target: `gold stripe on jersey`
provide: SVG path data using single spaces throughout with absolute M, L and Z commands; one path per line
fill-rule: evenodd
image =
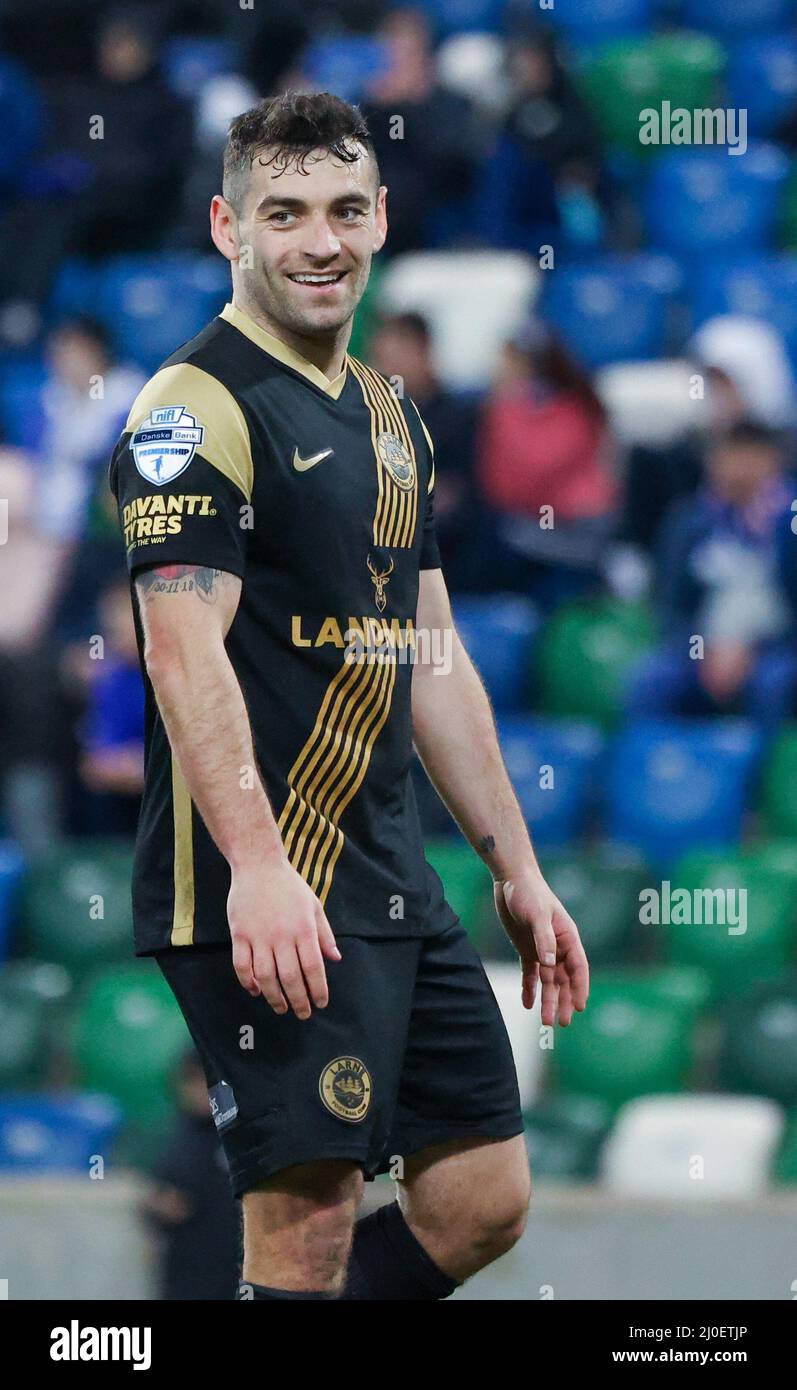
M 345 359 L 343 370 L 333 379 L 326 377 L 320 369 L 277 337 L 265 330 L 248 315 L 232 303 L 228 303 L 219 317 L 230 323 L 263 350 L 276 359 L 299 373 L 334 399 L 338 399 L 345 384 L 347 376 L 347 369 Z
M 251 445 L 247 423 L 240 406 L 230 391 L 213 375 L 189 363 L 180 363 L 160 370 L 147 382 L 133 404 L 124 429 L 132 433 L 145 421 L 153 409 L 182 404 L 204 430 L 204 439 L 197 452 L 238 487 L 247 501 L 251 501 L 254 474 Z
M 170 940 L 173 946 L 193 945 L 195 913 L 195 889 L 192 823 L 193 811 L 190 795 L 177 761 L 172 753 L 171 760 L 174 839 L 174 903 L 172 927 Z
M 287 776 L 291 792 L 278 822 L 288 859 L 324 902 L 331 886 L 333 870 L 345 839 L 337 823 L 361 784 L 370 762 L 372 749 L 390 710 L 397 669 L 396 654 L 390 651 L 380 663 L 365 655 L 355 662 L 347 662 L 332 679 L 325 694 L 314 728 Z
M 418 512 L 418 487 L 417 464 L 413 442 L 403 411 L 393 391 L 382 376 L 356 359 L 349 357 L 351 369 L 360 386 L 371 417 L 371 434 L 377 469 L 378 487 L 372 534 L 374 544 L 385 547 L 409 548 L 413 542 Z M 410 489 L 399 487 L 380 454 L 380 437 L 393 435 L 410 460 L 412 472 L 412 485 Z

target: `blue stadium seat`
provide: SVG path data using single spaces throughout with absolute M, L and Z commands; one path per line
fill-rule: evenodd
M 122 1123 L 122 1110 L 109 1098 L 101 1095 L 60 1093 L 56 1095 L 26 1095 L 6 1097 L 0 1101 L 0 1170 L 31 1171 L 53 1170 L 79 1171 L 87 1175 L 91 1158 L 96 1154 L 107 1159 L 109 1147 Z
M 691 301 L 693 324 L 695 328 L 716 315 L 731 314 L 757 318 L 768 323 L 782 335 L 793 360 L 797 364 L 797 256 L 783 255 L 742 256 L 727 260 L 712 261 L 700 267 L 700 272 L 695 278 Z
M 638 849 L 653 863 L 665 869 L 688 850 L 700 846 L 718 846 L 732 843 L 739 837 L 755 765 L 761 749 L 761 737 L 755 726 L 739 719 L 718 719 L 702 721 L 641 720 L 632 722 L 618 737 L 607 760 L 606 813 L 608 836 Z
M 501 29 L 506 0 L 421 0 L 421 7 L 429 18 L 436 35 L 440 37 L 455 33 L 472 31 L 487 32 L 496 32 Z
M 751 138 L 764 138 L 771 134 L 779 122 L 797 102 L 797 41 L 789 35 L 773 35 L 751 36 L 736 44 L 731 52 L 727 76 L 727 97 L 729 106 L 747 111 L 748 133 Z
M 728 38 L 765 31 L 774 32 L 785 29 L 793 18 L 793 0 L 682 0 L 683 5 L 681 19 L 684 25 L 694 29 Z
M 765 249 L 772 241 L 779 203 L 789 164 L 786 154 L 772 145 L 750 144 L 744 156 L 731 156 L 724 148 L 678 149 L 662 153 L 654 165 L 644 199 L 647 227 L 652 245 L 685 257 L 737 251 L 740 246 L 750 250 Z
M 213 77 L 223 74 L 238 71 L 239 56 L 236 44 L 231 40 L 213 36 L 190 36 L 182 35 L 173 37 L 164 44 L 162 52 L 162 66 L 168 84 L 174 92 L 190 100 L 194 100 L 201 85 Z
M 543 276 L 544 286 L 541 308 L 544 317 L 555 325 L 568 344 L 582 360 L 594 367 L 601 367 L 616 361 L 660 356 L 666 347 L 668 306 L 680 285 L 680 274 L 674 262 L 668 257 L 642 254 L 628 257 L 608 256 L 582 264 L 559 267 L 547 277 Z
M 591 807 L 598 765 L 604 746 L 603 737 L 595 726 L 586 723 L 540 719 L 517 715 L 499 718 L 499 732 L 503 754 L 524 816 L 537 843 L 552 846 L 567 846 L 585 831 Z
M 559 0 L 550 10 L 540 10 L 540 18 L 551 20 L 569 40 L 579 47 L 648 32 L 652 25 L 655 11 L 658 7 L 657 0 Z M 510 0 L 509 14 L 528 15 L 528 0 Z
M 43 130 L 43 106 L 40 95 L 23 68 L 14 61 L 4 56 L 0 58 L 0 188 L 13 189 L 24 181 Z
M 0 421 L 5 442 L 11 446 L 36 451 L 40 444 L 45 424 L 45 418 L 42 405 L 42 394 L 47 377 L 47 370 L 44 361 L 35 357 L 25 357 L 18 360 L 4 363 L 0 368 Z
M 504 711 L 523 707 L 528 684 L 533 642 L 539 625 L 537 614 L 533 605 L 521 597 L 499 596 L 493 597 L 455 597 L 453 601 L 454 619 L 463 643 L 480 673 L 495 707 Z
M 223 258 L 179 253 L 160 253 L 152 255 L 127 255 L 114 258 L 105 263 L 101 274 L 95 311 L 113 334 L 122 355 L 131 358 L 145 368 L 155 368 L 177 348 L 200 331 L 223 307 L 229 295 L 229 272 Z
M 367 85 L 389 69 L 389 55 L 386 45 L 379 40 L 365 35 L 333 35 L 315 38 L 306 49 L 302 62 L 302 68 L 307 77 L 320 90 L 327 90 L 348 101 L 358 101 L 364 98 Z
M 2 840 L 0 844 L 0 962 L 5 961 L 9 955 L 10 934 L 14 915 L 16 908 L 17 891 L 24 872 L 25 862 L 21 851 L 12 840 Z

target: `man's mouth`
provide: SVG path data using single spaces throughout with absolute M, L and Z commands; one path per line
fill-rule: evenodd
M 342 269 L 341 271 L 319 272 L 304 272 L 288 273 L 288 279 L 297 284 L 322 289 L 332 287 L 340 283 L 348 272 Z

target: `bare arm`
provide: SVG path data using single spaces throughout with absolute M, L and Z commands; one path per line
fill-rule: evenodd
M 440 570 L 421 571 L 417 629 L 451 633 L 450 669 L 439 675 L 431 663 L 417 663 L 413 673 L 412 700 L 413 733 L 416 749 L 432 782 L 466 836 L 493 874 L 496 908 L 521 957 L 523 968 L 523 998 L 527 1008 L 532 1006 L 538 977 L 542 980 L 543 1023 L 569 1023 L 574 1009 L 584 1009 L 588 990 L 587 963 L 575 924 L 544 881 L 500 750 L 494 719 L 484 687 L 454 628 L 446 587 Z
M 318 899 L 290 865 L 264 788 L 257 771 L 253 739 L 243 695 L 224 645 L 240 599 L 241 581 L 230 573 L 194 565 L 171 565 L 143 571 L 135 579 L 145 639 L 145 661 L 170 743 L 192 798 L 211 836 L 231 867 L 233 880 L 227 909 L 239 982 L 252 994 L 263 993 L 277 1012 L 286 1012 L 285 994 L 299 1017 L 310 1016 L 308 992 L 320 1008 L 328 1002 L 322 954 L 338 959 L 334 938 Z

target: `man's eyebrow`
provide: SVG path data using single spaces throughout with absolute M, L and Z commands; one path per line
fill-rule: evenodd
M 294 196 L 275 194 L 265 194 L 257 206 L 256 212 L 261 213 L 277 208 L 292 210 L 303 210 L 307 205 L 303 199 Z M 339 195 L 332 200 L 331 206 L 335 207 L 347 204 L 355 204 L 365 209 L 369 209 L 371 205 L 371 199 L 365 194 L 358 191 L 350 191 Z

